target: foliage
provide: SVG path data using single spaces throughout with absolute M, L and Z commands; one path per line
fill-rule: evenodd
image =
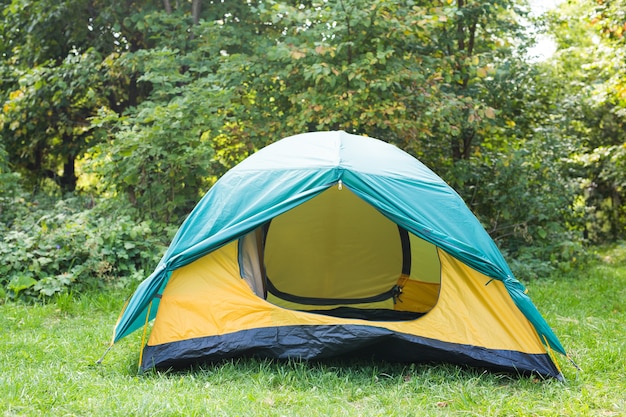
M 566 141 L 576 137 L 580 148 L 570 156 L 575 175 L 579 180 L 581 198 L 578 203 L 579 209 L 587 213 L 586 235 L 594 242 L 607 241 L 622 237 L 626 231 L 626 219 L 624 208 L 626 197 L 626 172 L 623 168 L 626 142 L 626 107 L 623 62 L 626 45 L 621 37 L 624 14 L 619 12 L 619 2 L 600 2 L 580 0 L 569 4 L 564 4 L 551 15 L 551 24 L 559 49 L 553 61 L 552 76 L 559 90 L 560 102 L 564 104 L 560 116 L 562 126 L 561 133 Z M 615 14 L 609 14 L 608 10 L 613 10 Z
M 100 95 L 102 89 L 103 75 L 99 68 L 100 56 L 91 50 L 82 55 L 72 54 L 68 55 L 61 64 L 45 64 L 20 73 L 18 83 L 19 87 L 10 93 L 4 104 L 0 120 L 0 134 L 3 138 L 7 151 L 13 156 L 12 162 L 24 177 L 28 178 L 32 184 L 36 184 L 44 178 L 52 178 L 67 191 L 73 191 L 76 186 L 75 160 L 81 156 L 90 144 L 94 137 L 92 128 L 88 120 L 94 108 L 98 107 L 103 101 Z M 57 167 L 62 167 L 60 174 Z
M 624 304 L 626 284 L 626 246 L 623 242 L 607 250 L 599 247 L 601 258 L 584 271 L 546 277 L 532 282 L 529 288 L 531 296 L 581 369 L 580 373 L 564 359 L 560 363 L 568 382 L 543 381 L 530 377 L 518 377 L 447 365 L 419 364 L 395 364 L 352 359 L 308 363 L 299 361 L 279 362 L 254 359 L 235 359 L 199 367 L 182 372 L 159 372 L 137 375 L 138 352 L 141 347 L 141 332 L 137 332 L 114 347 L 100 366 L 95 364 L 108 345 L 111 331 L 128 291 L 96 291 L 81 295 L 75 293 L 58 296 L 46 303 L 31 305 L 12 303 L 0 304 L 0 414 L 34 416 L 43 414 L 64 415 L 150 416 L 158 415 L 309 415 L 313 414 L 343 416 L 384 415 L 402 416 L 419 414 L 425 416 L 461 415 L 502 416 L 622 416 L 626 411 L 624 370 L 626 366 L 624 330 L 626 323 Z
M 387 0 L 204 2 L 199 1 L 139 0 L 120 2 L 61 0 L 52 6 L 40 0 L 2 0 L 0 27 L 0 180 L 1 232 L 7 236 L 21 231 L 33 197 L 50 187 L 58 197 L 67 191 L 80 200 L 87 193 L 113 210 L 129 206 L 118 224 L 147 224 L 159 236 L 162 222 L 175 227 L 220 175 L 254 151 L 282 137 L 311 130 L 341 129 L 387 140 L 419 158 L 458 190 L 499 244 L 521 277 L 544 275 L 554 268 L 568 270 L 580 264 L 585 239 L 598 242 L 622 238 L 626 229 L 625 118 L 623 1 L 601 2 L 581 0 L 564 4 L 547 19 L 560 51 L 545 63 L 529 62 L 525 55 L 527 6 L 520 0 L 448 0 L 399 2 Z M 77 209 L 67 219 L 94 229 L 102 212 Z M 63 228 L 59 210 L 43 202 L 37 210 L 37 219 L 49 215 L 59 230 Z M 41 226 L 34 223 L 18 254 L 36 249 Z M 76 267 L 64 259 L 53 277 Z M 146 229 L 145 239 L 158 238 Z
M 511 39 L 517 36 L 516 13 L 500 2 L 439 2 L 401 7 L 396 1 L 355 1 L 338 2 L 321 7 L 317 4 L 297 6 L 277 2 L 261 3 L 256 7 L 263 27 L 276 28 L 264 38 L 252 40 L 253 54 L 240 65 L 240 73 L 249 75 L 242 82 L 254 92 L 252 105 L 260 110 L 242 114 L 252 130 L 273 138 L 309 130 L 328 130 L 339 129 L 379 137 L 394 143 L 433 164 L 448 164 L 455 159 L 467 158 L 473 147 L 478 146 L 485 126 L 495 123 L 496 111 L 483 100 L 486 79 L 490 73 L 511 55 Z
M 147 92 L 145 100 L 121 113 L 107 108 L 94 122 L 112 133 L 93 151 L 97 158 L 92 168 L 105 188 L 126 196 L 147 217 L 166 221 L 180 218 L 214 178 L 251 152 L 279 138 L 304 131 L 341 129 L 383 138 L 415 154 L 431 165 L 447 168 L 456 160 L 467 159 L 489 134 L 491 127 L 501 124 L 487 94 L 497 71 L 514 74 L 506 70 L 516 40 L 521 33 L 518 8 L 512 9 L 502 1 L 417 4 L 404 8 L 395 2 L 353 0 L 321 5 L 316 3 L 295 5 L 283 2 L 250 2 L 246 5 L 216 5 L 205 12 L 205 20 L 189 29 L 180 14 L 152 10 L 135 17 L 151 47 L 121 54 L 114 63 L 120 73 L 136 73 L 137 83 Z
M 0 184 L 3 184 L 0 188 L 0 233 L 4 233 L 11 224 L 14 218 L 18 215 L 18 211 L 11 206 L 12 202 L 19 198 L 23 194 L 20 174 L 12 172 L 8 163 L 8 156 L 0 141 Z
M 562 161 L 568 156 L 567 149 L 562 149 L 550 136 L 538 135 L 535 139 L 526 141 L 522 146 L 506 150 L 500 148 L 492 150 L 487 149 L 464 164 L 457 164 L 454 171 L 455 185 L 463 190 L 469 205 L 510 261 L 513 270 L 519 278 L 528 279 L 549 275 L 556 268 L 567 271 L 585 264 L 585 251 L 582 245 L 582 219 L 572 209 L 576 193 L 575 184 L 567 179 L 565 165 Z
M 165 14 L 155 13 L 146 17 L 150 22 L 150 36 L 172 46 L 123 54 L 116 62 L 120 72 L 129 72 L 131 68 L 141 74 L 137 79 L 137 84 L 149 86 L 150 92 L 145 100 L 122 115 L 110 110 L 102 110 L 99 117 L 94 118 L 94 125 L 107 128 L 112 134 L 100 145 L 92 149 L 93 157 L 89 169 L 100 178 L 99 188 L 120 193 L 139 210 L 142 217 L 177 223 L 186 215 L 210 184 L 211 175 L 224 170 L 219 166 L 220 132 L 228 131 L 227 116 L 223 109 L 228 107 L 233 88 L 221 85 L 214 72 L 221 58 L 214 31 L 220 29 L 210 22 L 196 29 L 194 40 L 184 40 L 190 43 L 189 52 L 175 48 L 177 39 L 163 38 L 162 33 L 176 33 L 175 21 Z
M 497 119 L 483 130 L 484 137 L 480 147 L 475 147 L 467 160 L 459 161 L 442 174 L 462 196 L 500 247 L 518 277 L 526 279 L 549 275 L 555 269 L 568 271 L 585 264 L 584 213 L 577 205 L 581 195 L 576 164 L 570 159 L 580 148 L 582 140 L 568 131 L 570 108 L 560 101 L 560 90 L 553 88 L 558 81 L 548 69 L 539 65 L 531 66 L 527 63 L 510 58 L 485 78 L 484 100 L 498 110 Z
M 103 80 L 99 72 L 101 56 L 99 51 L 91 47 L 95 32 L 90 14 L 93 10 L 85 0 L 73 0 L 61 1 L 51 5 L 38 1 L 8 0 L 4 2 L 0 31 L 2 39 L 0 49 L 0 70 L 2 91 L 8 95 L 0 97 L 3 101 L 0 117 L 0 138 L 4 143 L 14 169 L 18 171 L 34 186 L 44 179 L 52 178 L 68 191 L 73 190 L 76 184 L 75 161 L 84 151 L 91 139 L 88 118 L 104 97 L 101 87 Z
M 592 10 L 590 10 L 588 17 L 595 32 L 599 34 L 604 42 L 604 46 L 609 52 L 606 58 L 610 66 L 604 66 L 609 72 L 609 76 L 602 89 L 605 95 L 605 100 L 615 106 L 614 111 L 619 115 L 626 116 L 626 71 L 622 64 L 626 56 L 626 1 L 622 0 L 615 0 L 613 1 L 596 1 Z
M 126 213 L 106 213 L 98 209 L 88 208 L 95 203 L 90 199 L 72 197 L 60 200 L 51 206 L 50 197 L 40 196 L 30 201 L 21 196 L 2 206 L 20 214 L 12 220 L 11 228 L 3 231 L 0 243 L 0 257 L 3 261 L 0 267 L 0 288 L 5 288 L 8 298 L 33 299 L 44 298 L 70 291 L 80 291 L 114 285 L 119 286 L 132 285 L 141 280 L 151 271 L 164 247 L 158 237 L 164 231 L 154 223 L 146 222 L 137 223 Z
M 583 210 L 586 215 L 585 224 L 585 232 L 589 239 L 595 242 L 609 240 L 622 236 L 626 230 L 626 207 L 623 202 L 626 197 L 626 143 L 625 145 L 603 146 L 598 147 L 588 152 L 579 154 L 573 156 L 573 161 L 586 175 L 581 178 L 579 187 L 583 190 L 579 204 L 579 210 Z

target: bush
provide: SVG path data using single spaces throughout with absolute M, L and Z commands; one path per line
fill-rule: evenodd
M 156 265 L 165 248 L 164 243 L 168 234 L 163 226 L 146 221 L 137 223 L 129 214 L 122 214 L 95 207 L 92 200 L 82 197 L 71 197 L 54 202 L 50 197 L 42 196 L 31 202 L 21 197 L 12 200 L 12 206 L 19 215 L 3 235 L 0 245 L 0 290 L 4 288 L 4 296 L 13 299 L 31 299 L 44 298 L 68 291 L 82 291 L 107 285 L 120 286 L 130 286 L 143 279 Z
M 458 162 L 450 176 L 457 182 L 452 184 L 461 194 L 503 252 L 513 271 L 519 278 L 526 279 L 550 275 L 554 270 L 568 271 L 584 263 L 586 257 L 584 245 L 582 218 L 573 208 L 579 191 L 575 183 L 564 174 L 567 168 L 564 162 L 567 151 L 547 142 L 545 138 L 533 141 L 527 141 L 524 146 L 506 153 L 486 151 L 470 160 Z
M 19 206 L 14 208 L 13 203 L 23 196 L 23 191 L 21 185 L 21 176 L 17 173 L 11 172 L 8 161 L 8 155 L 0 142 L 0 229 L 0 233 L 4 233 L 5 231 L 19 214 Z

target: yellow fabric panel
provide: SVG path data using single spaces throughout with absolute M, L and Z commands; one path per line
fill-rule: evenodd
M 188 339 L 200 335 L 213 334 L 221 321 L 225 320 L 225 314 L 231 314 L 229 306 L 230 293 L 234 290 L 229 284 L 238 274 L 237 251 L 237 242 L 233 242 L 218 250 L 184 267 L 174 271 L 162 295 L 150 338 L 148 343 L 152 345 L 154 341 L 168 341 Z
M 441 267 L 436 246 L 410 233 L 409 234 L 409 238 L 411 250 L 411 269 L 410 274 L 411 278 L 420 281 L 435 283 L 440 283 L 440 275 Z
M 162 295 L 158 310 L 148 342 L 149 346 L 200 337 L 230 333 L 245 329 L 298 324 L 308 325 L 337 323 L 331 317 L 304 313 L 278 307 L 256 296 L 244 279 L 239 277 L 237 254 L 237 241 L 201 258 L 186 266 L 174 271 Z
M 402 292 L 394 306 L 394 309 L 400 311 L 407 311 L 425 313 L 431 310 L 437 302 L 439 295 L 440 287 L 440 283 L 424 282 L 411 279 L 408 279 L 398 283 L 402 286 Z
M 391 329 L 455 343 L 469 344 L 493 349 L 514 350 L 530 353 L 545 353 L 545 350 L 536 332 L 530 323 L 514 304 L 502 282 L 494 280 L 488 285 L 490 278 L 474 270 L 440 249 L 439 251 L 442 268 L 441 274 L 442 278 L 440 294 L 436 305 L 429 313 L 417 320 L 406 323 L 393 322 L 386 326 Z
M 265 255 L 266 274 L 278 290 L 294 295 L 319 298 L 362 298 L 384 293 L 393 287 L 402 269 L 402 254 L 400 237 L 397 225 L 386 218 L 345 187 L 341 190 L 331 187 L 316 197 L 272 220 L 266 240 Z
M 486 287 L 487 277 L 471 269 L 441 250 L 442 280 L 440 296 L 436 305 L 428 314 L 414 321 L 392 322 L 376 322 L 354 319 L 346 319 L 285 309 L 272 304 L 254 295 L 247 283 L 238 274 L 236 247 L 235 242 L 174 272 L 163 294 L 148 344 L 153 345 L 198 337 L 224 334 L 255 328 L 294 325 L 362 324 L 385 327 L 395 331 L 422 336 L 448 342 L 466 344 L 494 349 L 516 350 L 528 353 L 545 353 L 543 346 L 531 325 L 513 303 L 501 282 L 493 281 Z

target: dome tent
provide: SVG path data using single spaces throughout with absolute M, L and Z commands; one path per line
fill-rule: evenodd
M 213 361 L 243 355 L 283 358 L 315 359 L 366 351 L 382 358 L 403 361 L 441 361 L 562 378 L 548 351 L 566 352 L 514 276 L 491 238 L 454 190 L 416 159 L 397 148 L 380 140 L 338 132 L 316 132 L 287 137 L 258 151 L 227 172 L 202 199 L 181 226 L 155 271 L 139 286 L 124 309 L 114 331 L 113 343 L 155 319 L 142 355 L 142 369 L 180 366 L 199 361 Z

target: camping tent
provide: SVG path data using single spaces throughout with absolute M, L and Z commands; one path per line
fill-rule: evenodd
M 140 285 L 127 304 L 115 328 L 113 343 L 155 319 L 141 361 L 142 368 L 175 367 L 199 361 L 213 361 L 242 355 L 310 359 L 361 353 L 399 361 L 441 361 L 562 378 L 550 351 L 566 352 L 514 276 L 491 238 L 454 190 L 415 158 L 384 141 L 340 132 L 317 132 L 293 136 L 274 143 L 253 154 L 221 177 L 185 220 L 154 272 Z

